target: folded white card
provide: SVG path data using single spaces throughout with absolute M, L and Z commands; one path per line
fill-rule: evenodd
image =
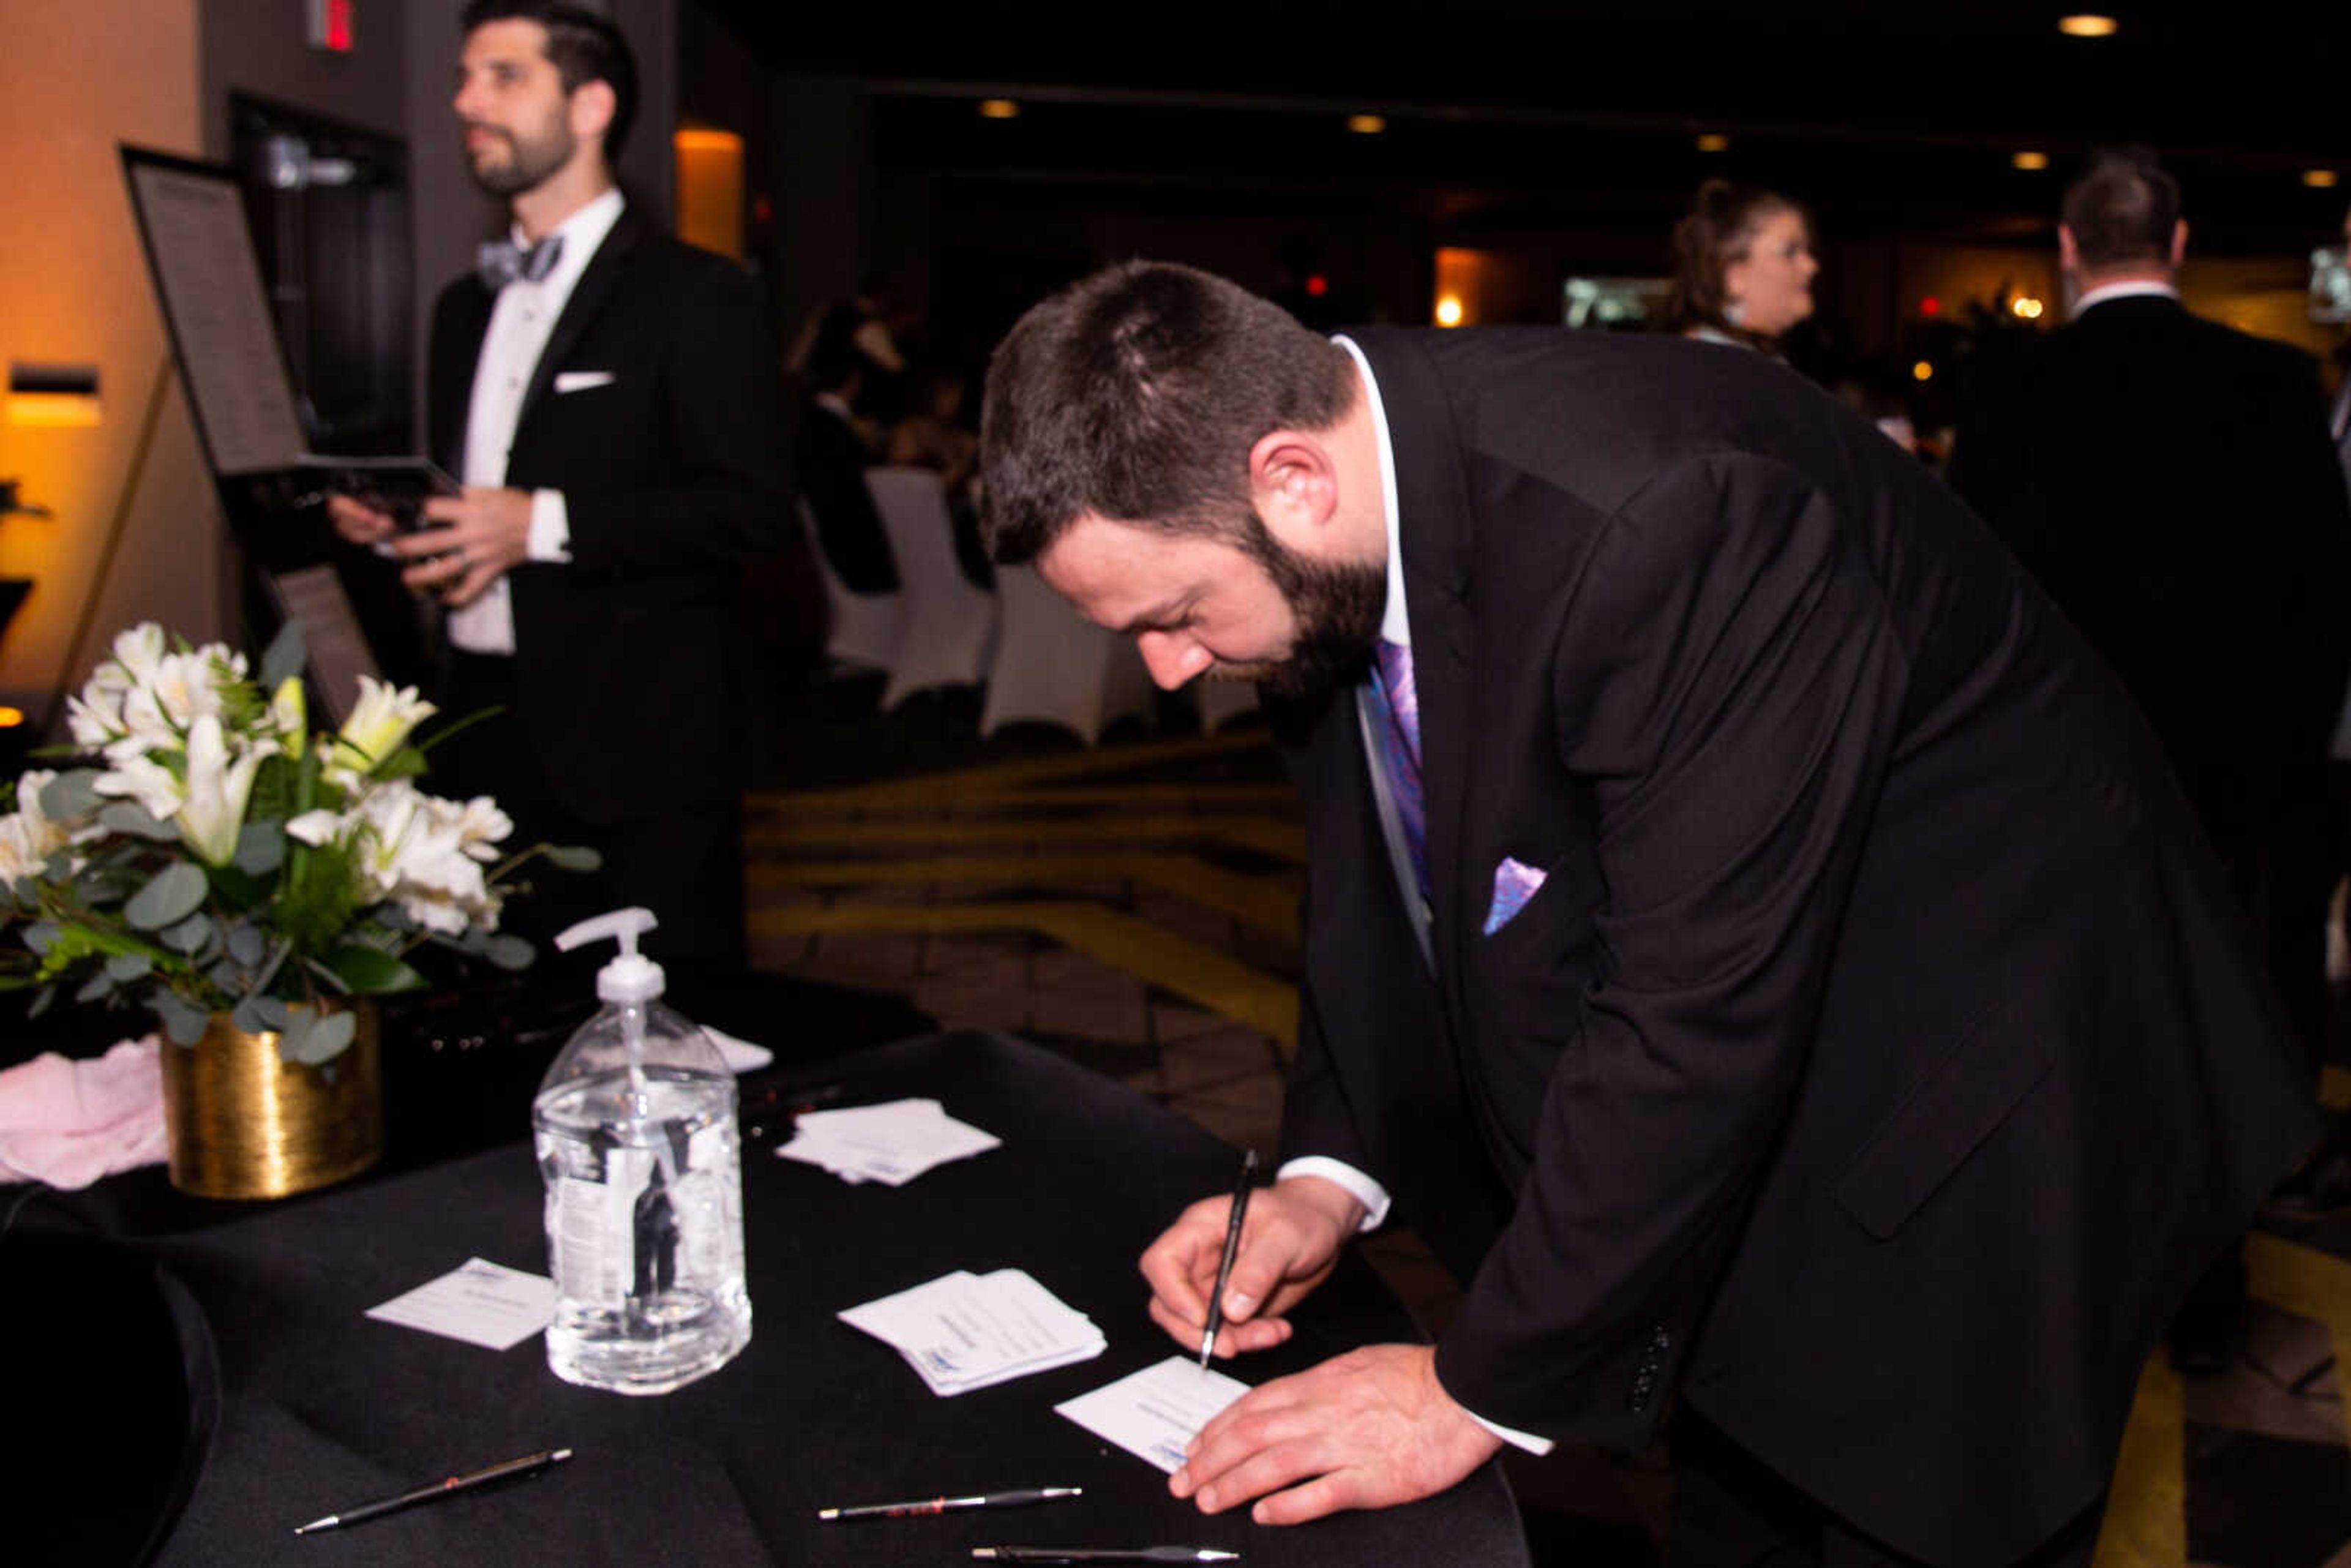
M 558 373 L 554 379 L 554 391 L 560 394 L 592 389 L 611 383 L 615 378 L 613 373 L 605 371 L 569 371 Z
M 1065 1305 L 1023 1270 L 1006 1268 L 983 1276 L 961 1270 L 837 1313 L 841 1320 L 895 1347 L 936 1395 L 950 1396 L 1099 1355 L 1107 1343 L 1092 1321 Z
M 933 1099 L 908 1099 L 879 1104 L 803 1113 L 796 1119 L 797 1136 L 776 1150 L 779 1157 L 818 1165 L 853 1183 L 871 1179 L 899 1186 L 939 1165 L 999 1146 L 999 1138 L 946 1114 L 940 1103 Z
M 552 1320 L 556 1296 L 552 1281 L 473 1257 L 455 1270 L 367 1311 L 367 1318 L 416 1329 L 503 1351 L 543 1331 Z
M 1171 1474 L 1184 1464 L 1186 1447 L 1205 1424 L 1249 1391 L 1249 1386 L 1221 1373 L 1201 1368 L 1195 1361 L 1178 1354 L 1056 1406 L 1056 1412 Z

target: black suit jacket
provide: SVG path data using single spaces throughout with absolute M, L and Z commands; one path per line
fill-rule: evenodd
M 731 263 L 658 233 L 625 208 L 579 280 L 534 371 L 509 453 L 507 485 L 563 491 L 571 531 L 569 564 L 524 563 L 509 573 L 517 636 L 517 726 L 569 812 L 601 824 L 655 814 L 682 799 L 725 799 L 740 791 L 745 758 L 745 675 L 737 589 L 742 567 L 781 548 L 790 515 L 790 440 L 768 329 L 751 282 Z M 433 320 L 428 385 L 432 451 L 452 473 L 461 472 L 471 385 L 495 296 L 469 277 L 443 292 Z M 609 374 L 603 384 L 557 392 L 562 372 Z
M 1967 414 L 1954 453 L 1953 481 L 2134 692 L 2222 852 L 2237 860 L 2295 795 L 2323 795 L 2317 778 L 2351 666 L 2351 620 L 2340 613 L 2341 586 L 2351 565 L 2351 507 L 2330 446 L 2315 362 L 2300 350 L 2199 319 L 2168 298 L 2139 296 L 2104 301 L 2047 338 L 2030 338 L 1989 356 L 1971 381 Z
M 2140 1365 L 2173 1305 L 2314 1131 L 2288 1042 L 2219 875 L 2143 724 L 2108 674 L 1974 517 L 1917 463 L 1790 371 L 1756 355 L 1679 340 L 1510 329 L 1364 332 L 1395 449 L 1422 735 L 1437 976 L 1417 952 L 1389 865 L 1350 697 L 1277 716 L 1308 810 L 1311 862 L 1300 1048 L 1285 1117 L 1285 1150 L 1358 1163 L 1473 1283 L 1437 1355 L 1447 1390 L 1483 1416 L 1552 1437 L 1635 1448 L 1648 1439 L 1674 1389 L 1783 1475 L 1872 1533 L 1933 1563 L 2007 1561 L 2085 1508 L 2104 1486 Z M 1507 855 L 1547 873 L 1516 918 L 1485 934 L 1496 866 Z

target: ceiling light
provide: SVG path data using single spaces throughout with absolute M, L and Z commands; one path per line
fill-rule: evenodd
M 1464 319 L 1464 308 L 1461 299 L 1457 295 L 1447 294 L 1438 299 L 1436 306 L 1435 318 L 1438 326 L 1449 328 L 1458 326 Z
M 2338 183 L 2338 174 L 2335 170 L 2327 168 L 2314 168 L 2304 171 L 2301 176 L 2302 182 L 2307 187 L 2323 189 L 2335 187 Z
M 2037 319 L 2043 314 L 2044 307 L 2043 301 L 2035 298 L 2020 296 L 2011 302 L 2011 308 L 2013 315 L 2022 319 Z
M 1930 361 L 1921 360 L 1915 362 L 1911 368 L 1911 373 L 1915 381 L 1923 382 L 1932 379 L 1936 369 Z
M 1360 113 L 1350 116 L 1346 122 L 1348 130 L 1354 133 L 1365 135 L 1375 135 L 1383 133 L 1386 128 L 1386 120 L 1377 114 Z
M 2057 25 L 2061 33 L 2070 37 L 2086 38 L 2099 38 L 2114 36 L 2118 30 L 2118 23 L 2114 16 L 2097 14 L 2074 14 L 2060 17 Z
M 2047 169 L 2050 161 L 2047 153 L 2040 151 L 2020 151 L 2012 155 L 2011 167 L 2021 171 L 2040 171 Z
M 1708 132 L 1698 135 L 1695 140 L 1696 149 L 1701 152 L 1715 153 L 1726 151 L 1729 145 L 1729 139 L 1724 134 Z
M 1007 120 L 1018 118 L 1020 112 L 1020 106 L 1014 100 L 1007 99 L 987 99 L 980 101 L 977 107 L 979 114 L 984 118 L 994 120 Z

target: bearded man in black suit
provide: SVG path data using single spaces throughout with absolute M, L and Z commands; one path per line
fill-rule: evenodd
M 517 822 L 517 840 L 588 843 L 603 854 L 603 872 L 586 882 L 552 873 L 517 913 L 542 933 L 604 906 L 646 904 L 662 923 L 646 947 L 664 960 L 716 972 L 741 967 L 744 946 L 740 815 L 748 707 L 737 594 L 742 567 L 780 549 L 789 519 L 789 435 L 762 308 L 739 268 L 656 231 L 627 206 L 611 168 L 635 107 L 635 68 L 625 38 L 600 15 L 557 0 L 474 0 L 464 14 L 465 38 L 455 102 L 475 181 L 510 204 L 512 243 L 486 247 L 481 276 L 452 283 L 434 314 L 428 382 L 432 453 L 465 484 L 463 496 L 427 502 L 423 531 L 394 537 L 391 517 L 346 499 L 333 508 L 343 536 L 397 554 L 410 587 L 437 593 L 445 606 L 450 670 L 438 696 L 454 715 L 501 704 L 510 715 L 464 732 L 434 757 L 434 780 L 455 792 L 492 791 Z
M 1669 1562 L 2084 1563 L 2142 1361 L 2194 1272 L 2243 1220 L 2313 1124 L 2292 1046 L 2224 884 L 2144 724 L 2102 665 L 1973 516 L 1903 452 L 1780 365 L 1699 344 L 1541 329 L 1364 331 L 1327 340 L 1232 284 L 1182 267 L 1137 262 L 1100 274 L 1030 311 L 997 351 L 985 403 L 987 532 L 998 560 L 1025 560 L 1097 623 L 1130 632 L 1162 685 L 1221 674 L 1261 680 L 1308 812 L 1309 878 L 1300 1027 L 1277 1179 L 1250 1207 L 1216 1347 L 1226 1355 L 1276 1344 L 1348 1239 L 1395 1207 L 1469 1283 L 1460 1313 L 1436 1346 L 1374 1346 L 1256 1389 L 1206 1426 L 1171 1487 L 1211 1511 L 1248 1503 L 1270 1524 L 1429 1495 L 1512 1444 L 1643 1446 L 1670 1413 L 1678 1475 Z M 1229 1200 L 1189 1207 L 1144 1255 L 1155 1318 L 1187 1347 L 1202 1335 Z

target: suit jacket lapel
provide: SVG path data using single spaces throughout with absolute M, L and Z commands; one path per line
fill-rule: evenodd
M 1350 334 L 1364 351 L 1377 379 L 1395 464 L 1406 601 L 1411 628 L 1414 674 L 1420 704 L 1422 766 L 1434 939 L 1438 972 L 1458 1026 L 1459 964 L 1454 957 L 1466 904 L 1475 904 L 1477 873 L 1462 863 L 1463 820 L 1469 753 L 1470 674 L 1476 639 L 1467 603 L 1470 512 L 1446 393 L 1424 351 L 1408 333 L 1392 329 Z
M 535 367 L 517 419 L 517 443 L 535 409 L 549 393 L 557 369 L 564 364 L 589 325 L 593 322 L 610 299 L 625 270 L 627 256 L 642 238 L 645 228 L 632 209 L 624 207 L 575 285 Z
M 428 390 L 429 453 L 453 477 L 462 477 L 465 459 L 464 447 L 470 413 L 470 394 L 496 297 L 471 277 L 459 282 L 443 321 L 431 361 L 432 384 Z

